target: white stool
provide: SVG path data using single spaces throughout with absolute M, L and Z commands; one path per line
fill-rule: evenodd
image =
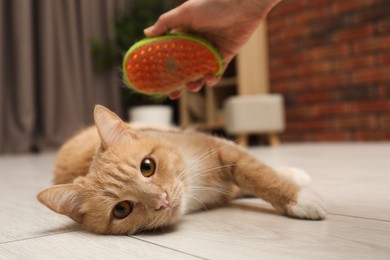
M 226 100 L 224 104 L 225 122 L 225 129 L 228 134 L 237 135 L 239 138 L 238 142 L 244 146 L 248 145 L 248 136 L 251 134 L 266 134 L 271 145 L 276 145 L 281 144 L 277 135 L 285 129 L 283 97 L 278 94 L 266 94 L 263 95 L 234 96 Z

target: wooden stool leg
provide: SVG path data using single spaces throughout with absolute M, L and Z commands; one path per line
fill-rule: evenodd
M 273 146 L 279 146 L 281 143 L 279 137 L 278 138 L 277 134 L 268 134 L 268 140 L 270 145 Z

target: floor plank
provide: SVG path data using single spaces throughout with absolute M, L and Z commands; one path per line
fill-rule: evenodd
M 0 204 L 1 211 L 0 218 L 0 242 L 6 242 L 50 234 L 53 234 L 80 229 L 77 225 L 67 217 L 56 214 L 40 204 L 36 198 L 36 194 L 42 189 L 50 185 L 52 177 L 51 173 L 54 161 L 54 154 L 36 155 L 10 156 L 0 157 L 0 195 L 1 199 Z
M 161 246 L 145 242 L 134 238 L 122 236 L 104 236 L 91 234 L 84 232 L 71 232 L 34 238 L 7 243 L 0 244 L 0 259 L 77 259 L 200 259 L 194 256 Z
M 247 200 L 243 202 L 236 202 L 234 207 L 203 212 L 187 216 L 185 220 L 175 231 L 164 234 L 145 234 L 141 236 L 143 240 L 170 247 L 186 252 L 197 252 L 203 257 L 211 259 L 304 259 L 320 258 L 325 259 L 389 259 L 390 253 L 390 222 L 364 219 L 333 215 L 329 215 L 327 221 L 308 221 L 292 219 L 282 216 L 274 215 L 273 211 L 255 200 Z
M 386 220 L 390 221 L 390 192 L 389 184 L 390 182 L 390 143 L 352 143 L 350 144 L 319 144 L 287 145 L 274 148 L 254 148 L 250 150 L 256 157 L 271 166 L 276 167 L 283 165 L 288 165 L 301 168 L 308 172 L 312 179 L 312 185 L 325 199 L 328 211 L 337 214 L 376 219 Z

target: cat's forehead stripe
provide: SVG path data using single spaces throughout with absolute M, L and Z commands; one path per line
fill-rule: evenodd
M 121 172 L 124 173 L 128 173 L 133 171 L 138 168 L 135 163 L 131 162 L 130 161 L 130 160 L 125 161 L 127 162 L 122 162 L 117 165 L 117 169 Z
M 124 174 L 126 173 L 124 171 L 112 170 L 114 171 L 109 171 L 105 172 L 106 177 L 108 175 L 117 181 L 121 183 L 128 181 L 128 174 Z

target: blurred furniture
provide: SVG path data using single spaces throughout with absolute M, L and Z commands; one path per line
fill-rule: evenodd
M 267 134 L 268 138 L 270 144 L 274 145 L 279 143 L 276 133 L 283 129 L 284 125 L 284 118 L 281 109 L 283 109 L 280 96 L 276 97 L 272 97 L 267 101 L 266 97 L 260 98 L 261 95 L 267 96 L 269 91 L 268 54 L 266 35 L 266 24 L 262 23 L 254 33 L 249 41 L 244 45 L 236 59 L 236 67 L 233 75 L 226 75 L 215 87 L 205 87 L 201 93 L 193 93 L 185 92 L 180 100 L 180 123 L 182 127 L 194 126 L 204 130 L 209 130 L 224 129 L 226 124 L 226 118 L 224 115 L 224 103 L 234 95 L 236 99 L 226 105 L 231 113 L 235 113 L 229 119 L 229 125 L 227 130 L 238 135 L 241 144 L 246 145 L 248 134 Z M 241 127 L 239 132 L 237 126 L 232 126 L 237 122 L 241 122 L 241 118 L 236 118 L 241 112 L 247 110 L 251 103 L 253 105 L 252 112 L 256 110 L 256 117 L 260 108 L 266 107 L 269 115 L 277 115 L 280 117 L 274 120 L 279 123 L 268 126 L 264 126 L 268 122 L 274 122 L 266 118 L 262 125 L 258 125 L 258 130 L 254 130 L 255 125 L 253 125 L 246 130 Z M 257 102 L 244 103 L 248 100 L 244 96 L 250 96 L 255 95 L 258 97 Z M 255 120 L 260 121 L 265 118 L 256 118 Z M 269 133 L 265 129 L 273 129 Z M 270 108 L 268 101 L 273 104 Z M 232 111 L 237 108 L 239 111 Z
M 268 94 L 266 95 L 256 95 L 234 96 L 227 99 L 224 106 L 225 118 L 225 128 L 228 134 L 238 136 L 238 143 L 244 146 L 248 146 L 248 136 L 251 134 L 266 134 L 270 145 L 274 146 L 280 144 L 277 134 L 283 131 L 285 126 L 284 121 L 284 116 L 283 97 L 278 94 Z

